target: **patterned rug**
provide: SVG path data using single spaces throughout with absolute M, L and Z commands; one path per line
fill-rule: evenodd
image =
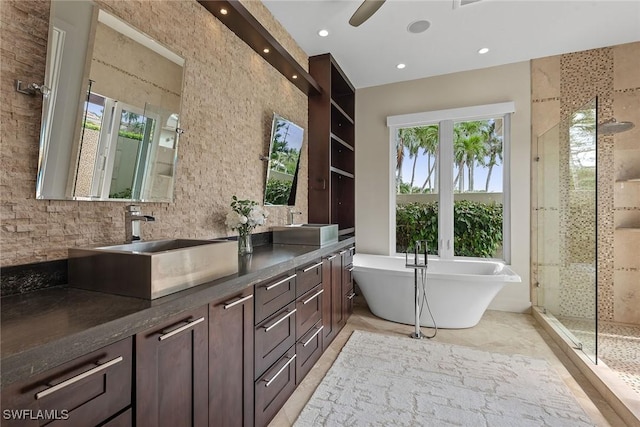
M 594 425 L 557 374 L 545 360 L 523 356 L 492 353 L 466 347 L 421 340 L 355 331 L 297 419 L 295 426 L 493 426 L 566 426 L 577 427 Z

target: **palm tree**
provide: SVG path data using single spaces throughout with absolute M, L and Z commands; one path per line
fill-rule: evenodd
M 469 178 L 469 190 L 473 191 L 473 167 L 478 158 L 484 158 L 484 143 L 485 139 L 483 130 L 486 125 L 487 121 L 469 121 L 454 124 L 454 160 L 458 168 L 458 172 L 454 182 L 454 187 L 457 183 L 459 192 L 464 192 L 465 185 L 464 178 L 464 171 L 466 165 Z
M 400 187 L 402 183 L 402 169 L 404 158 L 404 151 L 405 143 L 403 138 L 403 134 L 399 130 L 396 140 L 396 188 L 397 193 L 400 193 Z
M 423 149 L 427 157 L 427 176 L 421 188 L 421 192 L 425 191 L 428 186 L 431 190 L 434 186 L 431 179 L 435 170 L 436 162 L 431 160 L 437 158 L 439 139 L 439 130 L 438 125 L 423 126 L 425 127 L 416 128 L 420 141 L 420 145 Z
M 498 135 L 496 132 L 496 121 L 494 120 L 489 123 L 487 130 L 488 132 L 488 138 L 485 143 L 485 156 L 483 159 L 479 159 L 480 164 L 488 167 L 487 177 L 485 184 L 485 192 L 488 192 L 492 171 L 493 167 L 502 163 L 503 157 L 503 140 L 502 135 Z
M 417 136 L 416 128 L 403 128 L 398 131 L 398 139 L 399 143 L 397 145 L 398 154 L 397 163 L 397 182 L 399 186 L 402 181 L 402 164 L 404 160 L 404 149 L 408 149 L 409 159 L 414 159 L 412 167 L 412 175 L 409 188 L 413 188 L 417 158 L 420 147 L 420 142 Z M 403 151 L 400 153 L 400 148 Z

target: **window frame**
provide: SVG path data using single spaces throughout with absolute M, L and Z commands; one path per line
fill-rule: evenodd
M 507 102 L 399 115 L 387 117 L 387 125 L 389 129 L 389 144 L 393 154 L 390 159 L 390 168 L 394 172 L 396 159 L 395 148 L 396 136 L 399 129 L 437 124 L 439 128 L 438 187 L 439 214 L 438 229 L 438 257 L 442 259 L 458 259 L 469 258 L 454 255 L 453 238 L 454 234 L 453 147 L 453 130 L 454 122 L 503 118 L 503 168 L 502 172 L 503 208 L 503 261 L 510 265 L 511 259 L 511 188 L 510 184 L 511 138 L 511 114 L 515 112 L 515 102 Z M 396 197 L 395 174 L 391 172 L 389 229 L 391 253 L 396 253 Z M 443 140 L 451 143 L 442 144 Z M 471 259 L 485 259 L 480 257 Z

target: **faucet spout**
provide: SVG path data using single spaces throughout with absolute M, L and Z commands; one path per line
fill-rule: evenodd
M 295 225 L 294 215 L 302 215 L 302 212 L 300 211 L 295 211 L 293 208 L 289 210 L 289 225 Z
M 125 239 L 127 243 L 141 240 L 141 231 L 140 222 L 151 222 L 155 221 L 155 217 L 148 215 L 143 215 L 139 206 L 135 205 L 128 205 L 125 209 Z

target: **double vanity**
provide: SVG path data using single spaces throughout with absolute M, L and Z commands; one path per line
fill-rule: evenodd
M 315 245 L 274 243 L 256 246 L 253 255 L 237 257 L 236 241 L 173 240 L 144 242 L 85 250 L 69 250 L 69 286 L 2 298 L 2 401 L 3 413 L 6 425 L 40 425 L 44 416 L 67 425 L 150 426 L 267 425 L 341 329 L 352 310 L 353 282 L 351 274 L 355 237 L 343 237 L 338 242 Z M 300 231 L 274 230 L 273 240 L 299 238 L 301 232 L 320 238 L 321 226 L 299 226 Z M 229 263 L 236 272 L 218 268 Z

